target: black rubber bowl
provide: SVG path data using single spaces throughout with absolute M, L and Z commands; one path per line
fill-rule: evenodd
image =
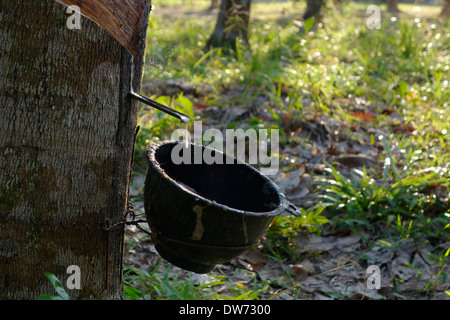
M 199 273 L 206 273 L 213 269 L 215 265 L 229 261 L 243 253 L 256 244 L 271 223 L 274 217 L 286 211 L 293 213 L 289 203 L 279 189 L 271 180 L 249 165 L 207 147 L 191 144 L 184 151 L 190 150 L 191 164 L 175 164 L 172 155 L 173 148 L 183 142 L 159 142 L 148 147 L 149 168 L 146 178 L 144 196 L 146 217 L 150 227 L 156 238 L 155 248 L 163 258 L 181 268 Z M 223 164 L 207 164 L 203 161 L 199 164 L 194 164 L 194 153 L 203 152 L 207 149 L 213 155 L 221 157 Z

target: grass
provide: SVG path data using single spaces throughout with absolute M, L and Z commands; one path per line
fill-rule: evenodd
M 189 278 L 185 280 L 181 281 L 173 277 L 169 273 L 170 270 L 165 270 L 162 275 L 157 273 L 159 266 L 150 272 L 142 269 L 138 269 L 131 267 L 126 267 L 124 273 L 124 279 L 125 283 L 124 288 L 125 300 L 133 300 L 142 299 L 146 300 L 153 299 L 186 300 L 195 300 L 208 299 L 215 295 L 211 288 L 222 283 L 220 280 L 200 286 L 194 286 L 194 283 Z
M 391 156 L 384 162 L 383 177 L 377 180 L 369 176 L 366 171 L 354 170 L 355 176 L 352 180 L 339 173 L 333 166 L 329 165 L 329 170 L 334 179 L 323 179 L 319 183 L 324 193 L 321 197 L 323 205 L 327 207 L 328 214 L 333 217 L 332 222 L 340 227 L 348 227 L 356 234 L 361 227 L 373 231 L 373 225 L 380 221 L 388 226 L 397 222 L 396 230 L 399 237 L 433 237 L 438 238 L 445 237 L 449 230 L 449 213 L 447 199 L 436 199 L 436 195 L 430 189 L 441 184 L 448 185 L 450 179 L 441 177 L 439 169 L 422 172 L 405 170 L 401 172 L 396 167 Z M 404 220 L 408 219 L 409 223 L 406 230 Z M 406 160 L 411 162 L 411 157 Z
M 166 269 L 158 265 L 150 272 L 142 269 L 126 266 L 124 273 L 124 300 L 205 300 L 210 299 L 233 300 L 253 300 L 258 299 L 260 294 L 267 290 L 270 283 L 252 281 L 243 285 L 242 281 L 232 280 L 233 276 L 223 275 L 218 275 L 210 276 L 210 280 L 203 284 L 195 284 L 195 280 L 192 279 L 192 274 L 190 271 L 186 279 L 179 279 L 170 272 L 170 268 Z
M 266 97 L 265 105 L 273 116 L 272 121 L 255 119 L 257 125 L 282 128 L 284 143 L 295 143 L 291 131 L 296 119 L 332 118 L 347 124 L 346 133 L 353 142 L 381 147 L 380 167 L 353 171 L 351 175 L 341 172 L 335 163 L 327 164 L 327 170 L 318 177 L 317 192 L 322 199 L 318 206 L 305 210 L 303 219 L 278 217 L 268 232 L 264 245 L 270 257 L 283 261 L 295 259 L 295 248 L 292 241 L 300 233 L 318 233 L 322 227 L 349 228 L 359 234 L 361 229 L 375 232 L 375 226 L 385 226 L 393 242 L 411 238 L 437 243 L 449 240 L 450 218 L 448 191 L 450 187 L 450 150 L 448 110 L 450 106 L 450 22 L 436 19 L 440 7 L 420 6 L 421 12 L 413 5 L 401 4 L 399 8 L 407 14 L 393 19 L 386 12 L 382 12 L 381 30 L 367 29 L 364 16 L 355 15 L 355 11 L 365 11 L 365 3 L 347 4 L 338 8 L 329 8 L 322 22 L 307 30 L 299 23 L 293 23 L 293 18 L 300 18 L 305 3 L 294 6 L 290 3 L 257 3 L 253 4 L 249 48 L 238 46 L 236 52 L 227 55 L 221 48 L 207 50 L 204 45 L 215 25 L 215 16 L 201 15 L 194 19 L 170 19 L 162 14 L 152 17 L 148 37 L 147 62 L 144 72 L 144 81 L 179 79 L 207 89 L 204 94 L 194 99 L 183 96 L 154 96 L 160 101 L 196 117 L 196 105 L 226 107 L 230 105 L 246 107 L 257 97 Z M 150 272 L 129 268 L 125 272 L 127 298 L 176 299 L 224 299 L 215 291 L 226 281 L 225 276 L 207 285 L 196 287 L 191 279 L 171 279 L 168 272 Z M 168 138 L 173 130 L 180 127 L 178 121 L 154 110 L 142 108 L 139 120 L 140 130 L 136 147 L 136 161 L 142 160 L 148 142 Z M 257 298 L 265 287 L 236 285 L 231 293 L 233 298 Z M 438 283 L 445 274 L 444 262 L 449 250 L 436 251 L 436 259 L 442 267 L 433 281 Z M 190 1 L 173 1 L 163 4 L 188 6 Z M 367 105 L 375 106 L 374 114 L 368 115 Z M 207 8 L 209 1 L 199 2 L 200 8 Z

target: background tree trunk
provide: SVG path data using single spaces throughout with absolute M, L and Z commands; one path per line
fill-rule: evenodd
M 443 6 L 441 13 L 441 16 L 446 17 L 450 17 L 450 0 L 445 0 Z
M 211 3 L 209 8 L 208 9 L 210 10 L 215 9 L 219 7 L 219 0 L 211 0 Z
M 388 12 L 391 13 L 399 13 L 400 11 L 398 7 L 398 0 L 388 0 Z
M 240 44 L 248 45 L 248 33 L 250 21 L 250 14 L 251 0 L 222 0 L 215 29 L 211 35 L 207 43 L 207 47 L 226 47 L 236 50 L 236 44 L 237 38 Z
M 67 290 L 72 299 L 121 299 L 122 293 L 123 226 L 106 231 L 104 227 L 121 221 L 127 206 L 129 181 L 138 107 L 128 96 L 131 71 L 129 56 L 116 40 L 95 23 L 83 17 L 80 30 L 66 28 L 67 8 L 56 1 L 23 0 L 19 1 L 0 0 L 0 179 L 0 299 L 33 299 L 42 294 L 56 294 L 43 272 L 53 272 L 65 286 L 68 278 L 67 267 L 77 265 L 80 269 L 81 289 Z M 136 90 L 140 88 L 145 43 L 141 43 L 138 57 L 135 62 L 137 67 L 134 80 Z M 149 0 L 144 11 L 147 16 L 141 30 L 146 33 L 150 8 Z
M 307 6 L 305 11 L 303 15 L 303 19 L 306 20 L 309 18 L 314 17 L 316 21 L 319 21 L 320 19 L 321 8 L 325 5 L 325 0 L 307 0 Z

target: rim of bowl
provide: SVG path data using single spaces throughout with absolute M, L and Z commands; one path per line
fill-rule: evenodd
M 246 163 L 234 157 L 231 157 L 239 164 L 243 164 L 248 169 L 259 175 L 263 180 L 271 186 L 278 195 L 279 201 L 279 205 L 274 209 L 270 211 L 248 211 L 231 207 L 222 203 L 218 203 L 188 189 L 181 184 L 175 179 L 165 172 L 156 158 L 156 153 L 158 149 L 166 145 L 182 143 L 186 143 L 183 141 L 175 141 L 166 140 L 157 142 L 150 143 L 147 149 L 147 156 L 151 166 L 155 168 L 158 174 L 170 181 L 174 186 L 186 192 L 196 198 L 205 202 L 210 206 L 224 208 L 229 211 L 235 212 L 239 214 L 251 216 L 272 216 L 274 217 L 286 211 L 288 204 L 285 196 L 276 184 L 258 170 Z M 214 149 L 194 143 L 188 143 L 192 146 L 198 146 L 203 148 L 207 148 L 224 155 L 229 156 L 218 150 Z

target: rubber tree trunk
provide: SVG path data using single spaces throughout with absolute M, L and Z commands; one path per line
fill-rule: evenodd
M 445 0 L 443 6 L 441 13 L 441 16 L 445 17 L 449 17 L 450 19 L 450 0 Z
M 0 269 L 0 299 L 33 299 L 42 294 L 57 294 L 43 272 L 50 272 L 57 276 L 72 299 L 121 299 L 122 292 L 123 227 L 105 228 L 121 221 L 127 206 L 129 182 L 138 108 L 137 103 L 127 96 L 130 87 L 131 67 L 129 56 L 116 40 L 93 22 L 81 17 L 81 29 L 69 29 L 66 25 L 68 17 L 65 6 L 55 1 L 16 0 L 0 0 Z M 134 77 L 135 89 L 139 89 L 142 72 L 144 44 L 140 42 Z M 141 33 L 147 30 L 150 5 L 148 0 L 145 10 L 146 17 Z M 78 267 L 78 272 L 67 269 L 74 265 Z M 79 275 L 80 287 L 76 289 L 76 280 Z
M 215 9 L 219 7 L 219 0 L 211 0 L 211 3 L 209 8 L 208 9 L 210 10 Z
M 399 13 L 400 11 L 398 7 L 398 0 L 388 0 L 388 12 L 391 13 Z
M 248 34 L 250 22 L 250 14 L 251 0 L 222 0 L 215 29 L 207 42 L 207 48 L 216 47 L 227 47 L 235 50 L 237 42 L 244 45 L 248 46 Z
M 319 21 L 322 7 L 325 5 L 325 0 L 307 0 L 307 6 L 305 11 L 303 15 L 303 19 L 306 20 L 309 18 L 314 17 L 316 21 Z

